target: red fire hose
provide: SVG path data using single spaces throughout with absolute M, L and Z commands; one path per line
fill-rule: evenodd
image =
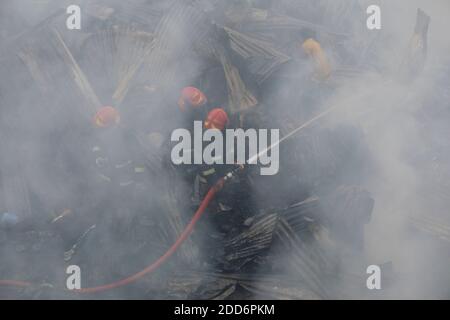
M 233 175 L 231 173 L 220 180 L 212 187 L 210 189 L 189 223 L 172 246 L 159 258 L 153 263 L 141 271 L 124 279 L 105 285 L 75 290 L 71 290 L 72 292 L 79 293 L 95 293 L 109 290 L 125 286 L 133 282 L 154 271 L 164 263 L 169 258 L 175 253 L 180 246 L 189 236 L 193 230 L 196 224 L 204 213 L 210 202 L 218 191 L 222 188 L 225 181 Z M 0 280 L 0 286 L 25 287 L 29 287 L 33 285 L 29 282 L 9 280 Z
M 0 280 L 0 286 L 5 286 L 22 287 L 28 287 L 32 285 L 31 283 L 22 281 L 8 280 Z

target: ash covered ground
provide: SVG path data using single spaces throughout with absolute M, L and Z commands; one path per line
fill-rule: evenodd
M 2 0 L 0 10 L 0 299 L 381 299 L 450 298 L 450 142 L 450 42 L 448 38 L 450 7 L 447 1 L 283 0 L 121 0 L 60 1 Z M 279 170 L 275 175 L 260 175 L 260 165 L 173 164 L 171 132 L 182 127 L 192 132 L 194 120 L 217 129 L 280 129 Z M 212 189 L 217 191 L 189 236 L 162 265 L 133 279 L 129 278 L 156 262 L 179 238 Z M 94 292 L 67 291 L 67 267 L 75 265 L 81 269 L 81 288 L 100 288 Z M 66 7 L 75 4 L 81 7 L 81 30 L 68 30 Z M 367 267 L 375 265 L 381 269 L 381 289 L 367 289 Z M 377 4 L 381 10 L 381 29 L 368 30 L 368 6 Z M 222 178 L 231 171 L 233 176 L 223 183 Z

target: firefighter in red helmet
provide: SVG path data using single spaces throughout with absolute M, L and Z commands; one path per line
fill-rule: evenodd
M 197 198 L 203 197 L 209 189 L 214 184 L 227 173 L 232 170 L 235 166 L 224 164 L 216 164 L 208 165 L 204 164 L 198 167 L 197 172 L 197 179 L 196 181 L 198 193 Z M 208 113 L 203 122 L 204 128 L 207 130 L 218 130 L 224 132 L 229 124 L 229 117 L 223 108 L 214 108 Z M 221 210 L 217 207 L 219 204 L 214 201 L 211 205 L 212 210 L 219 211 Z M 226 142 L 222 145 L 224 147 L 222 155 L 226 156 Z
M 209 112 L 204 123 L 205 128 L 208 129 L 217 129 L 223 131 L 227 126 L 229 122 L 229 119 L 227 113 L 221 108 L 215 108 Z
M 104 128 L 114 126 L 119 124 L 120 122 L 120 116 L 117 110 L 114 108 L 110 106 L 106 106 L 101 108 L 96 112 L 96 113 L 93 118 L 93 122 L 96 127 L 100 128 Z
M 209 109 L 209 102 L 204 92 L 197 88 L 192 86 L 189 86 L 182 89 L 178 101 L 178 106 L 181 111 L 182 122 L 186 124 L 187 128 L 191 127 L 194 121 L 202 121 L 205 117 Z
M 179 107 L 182 112 L 182 117 L 187 129 L 193 133 L 193 129 L 194 121 L 202 121 L 205 129 L 216 129 L 224 132 L 230 121 L 226 111 L 222 108 L 210 108 L 210 103 L 205 94 L 200 89 L 190 86 L 182 89 L 178 104 Z M 216 164 L 212 165 L 202 164 L 198 165 L 183 165 L 180 170 L 189 183 L 194 183 L 194 193 L 192 197 L 194 204 L 198 204 L 209 188 L 220 178 L 228 172 L 234 166 Z M 191 134 L 192 139 L 195 136 Z
M 182 89 L 181 95 L 178 102 L 179 108 L 183 111 L 191 111 L 202 107 L 206 105 L 207 103 L 207 99 L 204 93 L 198 89 L 194 87 L 186 87 Z
M 95 156 L 95 163 L 97 168 L 102 172 L 100 175 L 104 181 L 108 181 L 122 187 L 133 184 L 137 181 L 133 173 L 140 173 L 146 169 L 136 163 L 145 162 L 141 155 L 140 146 L 135 136 L 128 128 L 124 128 L 120 122 L 120 115 L 116 108 L 107 106 L 99 109 L 94 116 L 93 121 L 94 125 L 98 130 L 94 133 L 96 145 L 91 149 Z
M 134 132 L 129 128 L 122 125 L 120 121 L 120 115 L 117 109 L 108 106 L 100 108 L 93 118 L 94 128 L 92 143 L 91 147 L 93 175 L 95 178 L 93 183 L 99 191 L 95 194 L 99 195 L 99 201 L 108 207 L 104 211 L 114 212 L 119 210 L 122 211 L 133 211 L 127 216 L 132 216 L 136 211 L 135 199 L 139 198 L 139 194 L 144 192 L 148 172 L 145 155 L 139 142 Z M 116 220 L 115 225 L 119 225 Z
M 130 130 L 122 125 L 119 111 L 111 106 L 106 106 L 98 109 L 92 117 L 91 126 L 84 152 L 86 156 L 86 179 L 82 179 L 84 190 L 81 205 L 73 210 L 65 209 L 53 222 L 54 229 L 60 232 L 66 246 L 65 259 L 69 262 L 76 255 L 82 254 L 85 258 L 90 259 L 89 243 L 92 241 L 98 245 L 98 238 L 107 232 L 112 235 L 111 241 L 118 241 L 123 242 L 133 219 L 143 211 L 141 207 L 146 206 L 149 197 L 146 184 L 148 171 L 144 155 L 136 138 Z
M 203 121 L 207 115 L 209 107 L 208 104 L 208 100 L 204 92 L 193 86 L 187 86 L 182 89 L 179 96 L 178 101 L 179 113 L 178 111 L 179 122 L 177 122 L 176 128 L 183 127 L 191 132 L 191 137 L 193 137 L 194 121 Z M 179 167 L 185 178 L 189 180 L 194 179 L 199 167 L 195 165 L 184 165 Z

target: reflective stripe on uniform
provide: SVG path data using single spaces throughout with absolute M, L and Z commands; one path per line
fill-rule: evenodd
M 103 167 L 108 163 L 108 159 L 107 158 L 98 157 L 95 161 L 97 166 L 101 168 L 102 167 Z
M 125 167 L 131 164 L 132 162 L 133 161 L 129 160 L 127 162 L 120 164 L 115 165 L 115 168 L 120 169 Z
M 208 176 L 214 174 L 216 172 L 214 168 L 212 168 L 210 169 L 202 172 L 203 177 L 204 176 Z
M 99 173 L 98 175 L 101 179 L 105 181 L 110 182 L 112 181 L 112 179 L 104 175 Z
M 135 173 L 144 173 L 145 171 L 145 167 L 135 167 L 134 169 Z
M 125 187 L 130 185 L 134 183 L 135 182 L 131 180 L 131 181 L 126 182 L 122 182 L 119 184 L 121 187 Z

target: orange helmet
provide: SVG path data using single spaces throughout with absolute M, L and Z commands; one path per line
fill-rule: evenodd
M 331 74 L 331 67 L 327 56 L 321 46 L 319 42 L 311 38 L 309 38 L 301 45 L 305 53 L 312 57 L 315 63 L 316 77 L 320 80 L 325 80 L 329 78 Z
M 187 109 L 186 105 L 195 108 L 200 107 L 206 104 L 207 100 L 207 99 L 203 92 L 202 92 L 198 89 L 194 87 L 185 87 L 182 91 L 181 96 L 178 103 L 181 110 L 184 111 Z
M 206 120 L 204 124 L 205 128 L 208 129 L 215 129 L 224 130 L 227 125 L 229 121 L 228 115 L 227 114 L 223 109 L 219 108 L 215 108 L 209 112 Z
M 105 106 L 105 107 L 100 108 L 96 114 L 95 114 L 93 119 L 94 121 L 94 125 L 97 127 L 102 127 L 100 128 L 109 127 L 118 124 L 120 121 L 120 116 L 118 112 L 115 108 L 109 106 Z

